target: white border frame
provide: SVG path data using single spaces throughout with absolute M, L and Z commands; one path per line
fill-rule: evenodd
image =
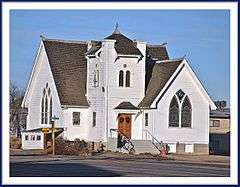
M 2 178 L 3 184 L 81 184 L 185 184 L 183 185 L 192 184 L 237 184 L 238 180 L 238 161 L 237 152 L 238 142 L 237 135 L 238 131 L 237 122 L 237 100 L 237 90 L 238 92 L 237 82 L 238 50 L 237 42 L 238 34 L 237 26 L 238 14 L 238 6 L 237 2 L 205 3 L 200 2 L 194 3 L 188 3 L 184 2 L 178 3 L 167 3 L 163 2 L 159 3 L 125 2 L 108 3 L 104 2 L 98 3 L 94 2 L 90 3 L 75 3 L 71 2 L 57 3 L 29 2 L 31 3 L 23 2 L 19 3 L 15 2 L 2 2 L 2 28 L 4 28 L 2 39 L 3 39 L 2 47 L 3 61 L 2 81 L 3 89 L 2 97 L 3 104 L 2 113 L 3 117 L 2 126 L 2 172 Z M 170 181 L 168 177 L 123 177 L 119 180 L 120 177 L 77 177 L 72 180 L 72 178 L 64 177 L 9 177 L 9 113 L 8 106 L 9 97 L 8 93 L 9 87 L 9 48 L 10 44 L 9 39 L 10 34 L 9 29 L 9 13 L 11 9 L 53 9 L 90 9 L 88 10 L 96 9 L 126 9 L 124 10 L 134 9 L 155 10 L 159 9 L 178 10 L 182 9 L 187 10 L 193 9 L 197 10 L 215 9 L 230 10 L 230 38 L 230 63 L 230 80 L 231 84 L 230 88 L 231 92 L 230 94 L 231 98 L 230 100 L 231 112 L 231 152 L 230 169 L 231 177 L 210 177 L 205 180 L 201 177 L 171 177 Z

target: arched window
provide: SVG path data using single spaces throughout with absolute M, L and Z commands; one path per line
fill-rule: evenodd
M 169 109 L 169 127 L 179 127 L 179 107 L 178 102 L 176 98 L 176 96 L 174 96 L 171 101 Z
M 130 87 L 130 71 L 127 71 L 126 74 L 126 87 Z
M 41 124 L 49 124 L 51 122 L 52 112 L 52 102 L 51 91 L 49 87 L 48 88 L 48 84 L 47 82 L 46 86 L 43 91 L 41 102 Z
M 123 75 L 124 77 L 122 69 L 119 73 L 119 86 L 122 87 L 123 87 Z
M 45 116 L 44 107 L 44 92 L 43 95 L 41 105 L 41 124 L 44 124 L 44 117 L 45 119 L 44 114 Z
M 191 104 L 188 97 L 186 96 L 183 102 L 181 110 L 181 127 L 191 127 L 191 123 L 192 109 Z
M 48 98 L 46 93 L 44 100 L 45 98 L 45 113 L 44 124 L 48 124 Z
M 51 121 L 52 115 L 52 96 L 50 99 L 50 117 L 49 115 Z

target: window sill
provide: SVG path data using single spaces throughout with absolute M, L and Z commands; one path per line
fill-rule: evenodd
M 169 127 L 167 128 L 174 129 L 192 129 L 192 127 Z

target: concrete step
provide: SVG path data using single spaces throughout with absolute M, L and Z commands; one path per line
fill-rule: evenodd
M 131 140 L 131 142 L 132 142 L 134 146 L 135 154 L 144 153 L 160 154 L 159 153 L 158 148 L 157 150 L 155 146 L 154 146 L 150 140 Z M 113 151 L 120 151 L 120 152 L 124 151 L 126 152 L 125 150 L 121 149 L 121 150 L 117 148 L 117 138 L 108 138 L 108 148 L 106 149 Z
M 134 145 L 135 153 L 137 154 L 142 153 L 146 153 L 159 154 L 159 153 L 158 149 L 154 146 L 150 140 L 131 140 Z

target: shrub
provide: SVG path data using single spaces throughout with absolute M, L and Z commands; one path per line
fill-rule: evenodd
M 10 148 L 15 149 L 20 149 L 21 147 L 21 139 L 20 138 L 12 137 L 10 139 Z
M 83 140 L 77 139 L 73 140 L 75 141 L 70 141 L 66 140 L 61 137 L 55 140 L 55 154 L 58 155 L 73 155 L 77 156 L 82 155 L 88 155 L 90 152 L 88 147 L 88 143 Z M 52 153 L 52 148 L 50 147 L 47 152 L 50 153 Z

